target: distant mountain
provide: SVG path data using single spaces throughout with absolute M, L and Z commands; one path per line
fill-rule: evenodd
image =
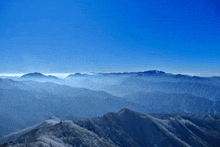
M 193 76 L 178 74 L 172 76 L 176 79 L 189 80 L 201 80 L 199 81 L 206 80 L 210 80 L 210 78 L 209 77 L 205 77 Z
M 100 73 L 97 75 L 110 76 L 116 76 L 137 77 L 141 77 L 152 78 L 154 77 L 160 80 L 165 80 L 180 81 L 200 82 L 220 82 L 220 77 L 207 77 L 193 76 L 181 74 L 177 74 L 167 73 L 163 71 L 153 70 L 148 70 L 150 71 L 136 72 L 131 72 L 107 73 Z
M 132 111 L 128 109 L 123 109 L 116 113 L 108 113 L 100 117 L 88 119 L 71 121 L 62 121 L 48 127 L 33 128 L 15 139 L 9 143 L 5 143 L 0 147 L 17 147 L 15 146 L 23 147 L 27 146 L 31 147 L 40 146 L 44 147 L 51 146 L 58 146 L 62 147 L 66 146 L 103 147 L 103 146 L 110 147 L 143 147 L 147 146 L 154 147 L 187 147 L 191 146 L 196 147 L 219 147 L 220 143 L 220 117 L 213 115 L 197 115 L 189 114 L 185 115 L 173 114 L 168 115 L 166 114 L 143 114 Z
M 220 99 L 220 83 L 211 81 L 210 82 L 206 81 L 197 81 L 191 80 L 193 81 L 185 80 L 176 80 L 173 78 L 161 76 L 159 77 L 152 77 L 146 76 L 148 77 L 132 76 L 134 77 L 130 77 L 124 78 L 124 79 L 121 83 L 107 87 L 105 87 L 105 91 L 114 95 L 120 96 L 124 96 L 130 94 L 140 92 L 142 91 L 147 92 L 160 91 L 168 93 L 185 93 L 190 94 L 197 97 L 204 97 L 209 99 L 210 100 L 215 101 L 219 101 Z
M 104 73 L 100 73 L 92 75 L 85 74 L 79 73 L 71 74 L 66 77 L 69 78 L 78 77 L 87 78 L 91 78 L 103 76 L 106 77 L 135 77 L 156 78 L 160 80 L 166 80 L 164 79 L 175 81 L 179 81 L 198 82 L 220 82 L 220 77 L 214 76 L 216 77 L 205 77 L 193 76 L 181 74 L 177 74 L 167 73 L 163 71 L 153 70 L 148 70 L 150 71 L 136 72 L 122 72 Z M 29 73 L 22 76 L 21 79 L 37 79 L 35 78 L 42 79 L 55 79 L 53 80 L 59 79 L 59 78 L 49 75 L 50 76 L 46 76 L 41 73 L 36 72 L 34 73 Z
M 121 72 L 117 73 L 100 73 L 97 75 L 112 76 L 134 76 L 135 75 L 142 76 L 146 75 L 144 76 L 149 75 L 165 75 L 166 73 L 162 71 L 152 70 L 148 70 L 150 71 L 138 72 L 125 72 L 119 73 Z
M 217 81 L 218 82 L 220 82 L 220 77 L 216 76 L 210 78 L 213 79 Z
M 155 91 L 150 93 L 144 92 L 139 92 L 126 96 L 125 98 L 140 105 L 145 106 L 148 111 L 148 112 L 157 113 L 178 113 L 182 114 L 186 113 L 201 114 L 215 114 L 220 115 L 220 108 L 216 107 L 219 105 L 220 101 L 214 102 L 211 101 L 205 98 L 200 97 L 196 97 L 192 95 L 188 94 L 182 94 L 168 93 Z
M 36 72 L 34 73 L 29 73 L 22 76 L 21 75 L 21 79 L 41 79 L 39 80 L 44 79 L 46 79 L 56 80 L 60 79 L 54 76 L 50 76 L 52 75 L 47 76 L 41 73 Z
M 90 75 L 87 74 L 75 73 L 76 74 L 71 74 L 67 76 L 67 78 L 76 77 L 86 77 Z

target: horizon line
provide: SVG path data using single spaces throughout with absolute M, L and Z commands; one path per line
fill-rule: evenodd
M 87 74 L 91 75 L 95 73 L 131 73 L 135 71 L 130 71 L 131 72 L 62 72 L 64 73 L 58 72 L 57 73 L 55 72 L 51 73 L 45 72 L 46 73 L 42 72 L 37 72 L 37 73 L 41 73 L 47 76 L 52 75 L 50 76 L 66 77 L 71 74 L 81 73 L 82 74 Z M 216 77 L 220 76 L 220 75 L 205 75 L 193 73 L 185 73 L 187 72 L 179 73 L 174 73 L 166 72 L 164 73 L 170 74 L 177 75 L 179 74 L 189 76 L 207 77 L 214 77 L 218 76 Z M 20 77 L 26 74 L 30 73 L 34 73 L 36 72 L 29 72 L 25 73 L 0 73 L 0 77 Z M 146 70 L 149 71 L 162 71 L 160 70 Z M 136 71 L 137 72 L 146 72 L 144 71 Z M 162 72 L 164 72 L 163 70 Z

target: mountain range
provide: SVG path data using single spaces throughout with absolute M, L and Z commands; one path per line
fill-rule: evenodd
M 79 119 L 94 120 L 90 118 L 103 115 L 109 112 L 116 112 L 123 108 L 127 108 L 126 111 L 138 113 L 150 114 L 151 117 L 164 116 L 176 117 L 176 112 L 179 116 L 202 117 L 217 117 L 220 113 L 220 77 L 200 77 L 167 73 L 160 71 L 152 70 L 154 71 L 118 73 L 101 73 L 90 75 L 78 73 L 69 76 L 65 78 L 59 78 L 42 74 L 38 72 L 26 74 L 20 78 L 0 78 L 0 137 L 5 138 L 8 134 L 26 129 L 24 135 L 30 131 L 29 127 L 38 125 L 44 120 L 55 116 L 62 120 L 70 119 L 76 125 L 80 125 Z M 105 140 L 101 137 L 100 143 L 106 143 L 111 146 L 121 146 L 113 141 L 109 142 Z M 115 123 L 112 119 L 110 122 Z M 54 120 L 49 119 L 54 123 Z M 41 129 L 39 127 L 34 129 Z M 15 139 L 17 137 L 11 137 Z
M 56 118 L 47 120 L 38 125 L 16 133 L 8 135 L 1 140 L 1 142 L 10 141 L 0 145 L 2 147 L 27 147 L 25 146 L 33 147 L 38 146 L 47 147 L 62 147 L 69 146 L 100 147 L 104 146 L 109 147 L 143 147 L 147 146 L 156 147 L 191 147 L 189 146 L 198 147 L 218 147 L 220 144 L 220 117 L 215 115 L 197 115 L 187 114 L 183 115 L 177 114 L 144 114 L 135 112 L 128 109 L 123 109 L 116 113 L 108 113 L 100 117 L 76 120 L 66 120 L 62 121 Z
M 77 118 L 86 118 L 103 115 L 108 112 L 116 112 L 123 108 L 128 108 L 135 111 L 143 113 L 162 113 L 167 114 L 178 113 L 183 114 L 187 113 L 198 114 L 220 114 L 220 88 L 218 80 L 209 79 L 205 78 L 196 78 L 185 76 L 182 76 L 186 78 L 173 78 L 173 74 L 168 74 L 161 71 L 148 71 L 144 72 L 122 73 L 118 74 L 112 73 L 108 76 L 100 75 L 81 76 L 79 73 L 80 76 L 62 79 L 56 80 L 37 80 L 48 76 L 39 73 L 25 74 L 35 78 L 26 80 L 26 78 L 21 78 L 17 80 L 7 79 L 0 79 L 0 117 L 10 123 L 0 123 L 0 127 L 5 128 L 0 133 L 1 137 L 10 133 L 34 125 L 51 116 L 60 116 L 62 117 L 73 116 Z M 71 84 L 75 82 L 75 87 Z M 19 127 L 11 127 L 11 125 L 17 126 Z

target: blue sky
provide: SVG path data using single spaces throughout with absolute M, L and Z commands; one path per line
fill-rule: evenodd
M 24 73 L 36 71 L 46 73 L 98 72 L 129 71 L 162 70 L 166 72 L 195 74 L 200 75 L 220 75 L 220 2 L 212 0 L 182 0 L 178 1 L 174 0 L 113 0 L 109 1 L 103 0 L 21 0 L 1 0 L 0 5 L 0 73 Z

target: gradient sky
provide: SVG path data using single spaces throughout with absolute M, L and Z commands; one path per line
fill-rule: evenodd
M 220 4 L 219 0 L 139 0 L 35 0 L 0 0 L 0 73 L 20 73 L 35 72 L 52 73 L 85 72 L 142 71 L 153 69 L 176 73 L 185 73 L 201 75 L 220 75 Z

